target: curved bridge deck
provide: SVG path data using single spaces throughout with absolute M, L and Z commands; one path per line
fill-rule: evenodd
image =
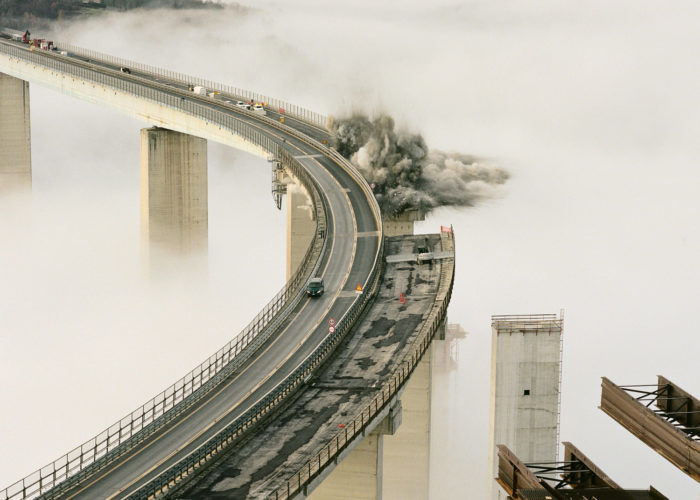
M 439 311 L 449 300 L 454 268 L 454 240 L 446 233 L 439 235 L 404 236 L 388 238 L 386 242 L 387 263 L 378 295 L 370 309 L 345 342 L 340 346 L 333 360 L 309 384 L 298 399 L 251 438 L 233 449 L 211 467 L 193 478 L 172 496 L 176 498 L 196 499 L 237 498 L 287 498 L 287 481 L 294 483 L 299 494 L 304 490 L 295 479 L 297 473 L 315 460 L 319 453 L 328 466 L 312 475 L 317 477 L 335 465 L 333 451 L 343 452 L 342 447 L 332 446 L 330 462 L 326 451 L 329 443 L 335 443 L 339 430 L 352 429 L 354 419 L 361 425 L 371 427 L 378 423 L 369 416 L 367 409 L 378 410 L 372 403 L 382 388 L 398 372 L 417 363 L 425 347 L 432 337 L 431 322 L 445 318 Z M 426 247 L 434 253 L 442 252 L 444 258 L 420 264 L 400 258 L 417 252 L 417 247 Z M 398 300 L 403 290 L 405 302 Z

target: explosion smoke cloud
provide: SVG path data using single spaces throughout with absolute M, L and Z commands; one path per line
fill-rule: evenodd
M 351 161 L 374 187 L 374 193 L 384 213 L 390 216 L 395 216 L 409 210 L 419 210 L 426 213 L 437 207 L 446 206 L 468 207 L 498 194 L 498 186 L 504 184 L 509 177 L 507 172 L 494 166 L 482 163 L 475 157 L 463 154 L 429 150 L 421 135 L 395 130 L 394 119 L 384 114 L 371 121 L 367 116 L 357 114 L 347 118 L 337 119 L 331 116 L 329 125 L 334 134 L 334 145 L 340 153 Z

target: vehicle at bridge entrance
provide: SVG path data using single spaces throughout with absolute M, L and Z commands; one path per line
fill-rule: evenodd
M 324 292 L 324 282 L 322 278 L 311 278 L 307 286 L 306 292 L 308 296 L 312 297 L 321 296 Z

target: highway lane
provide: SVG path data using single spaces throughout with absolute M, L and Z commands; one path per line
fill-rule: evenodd
M 282 334 L 241 373 L 217 395 L 176 424 L 175 428 L 148 445 L 142 452 L 130 455 L 126 460 L 116 463 L 107 471 L 102 471 L 99 478 L 76 495 L 66 498 L 86 498 L 107 497 L 120 498 L 168 467 L 181 456 L 195 449 L 255 403 L 259 397 L 280 382 L 292 369 L 280 370 L 281 365 L 288 367 L 297 363 L 300 355 L 294 353 L 300 346 L 310 344 L 305 341 L 310 333 L 315 333 L 310 343 L 316 342 L 320 332 L 327 333 L 327 316 L 333 308 L 333 298 L 344 287 L 348 265 L 352 260 L 354 249 L 353 227 L 354 221 L 350 209 L 337 210 L 344 205 L 349 208 L 345 192 L 338 187 L 331 176 L 327 174 L 318 180 L 329 198 L 334 226 L 339 235 L 333 238 L 331 254 L 323 274 L 327 292 L 317 299 L 306 299 L 304 305 Z
M 299 160 L 316 179 L 328 200 L 334 230 L 331 253 L 323 273 L 326 284 L 326 294 L 318 299 L 307 299 L 283 333 L 229 382 L 216 395 L 197 407 L 187 416 L 176 421 L 175 426 L 162 433 L 95 475 L 64 498 L 122 498 L 200 445 L 255 403 L 259 398 L 285 378 L 315 347 L 327 334 L 327 320 L 331 317 L 339 319 L 355 298 L 355 285 L 365 282 L 378 246 L 377 224 L 361 189 L 343 169 L 330 159 L 305 157 Z M 298 156 L 317 155 L 319 150 L 281 130 L 274 130 L 273 134 L 293 154 Z M 213 99 L 211 105 L 248 120 L 255 126 L 261 126 L 258 117 L 221 105 Z

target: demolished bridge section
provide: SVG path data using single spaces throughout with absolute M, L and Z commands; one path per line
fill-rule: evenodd
M 386 261 L 381 286 L 367 314 L 339 348 L 333 359 L 312 379 L 294 402 L 261 428 L 250 438 L 238 445 L 209 468 L 191 478 L 173 497 L 187 499 L 246 498 L 305 498 L 375 427 L 401 423 L 399 394 L 444 321 L 454 278 L 454 240 L 451 231 L 438 234 L 390 237 L 386 241 Z M 430 260 L 404 258 L 431 252 L 439 257 Z

